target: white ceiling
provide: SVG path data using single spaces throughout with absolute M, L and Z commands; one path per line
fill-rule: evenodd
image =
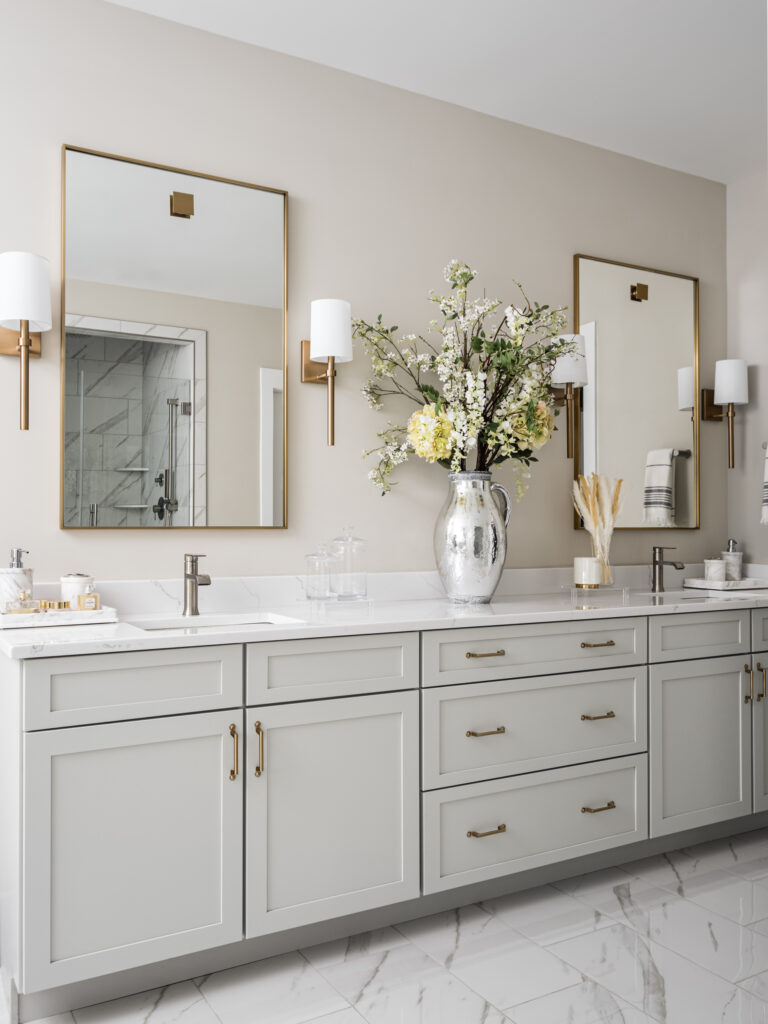
M 68 278 L 202 297 L 221 301 L 282 308 L 283 288 L 283 197 L 279 194 L 108 158 L 71 151 L 67 153 L 66 196 L 66 270 Z M 189 220 L 171 216 L 169 198 L 172 191 L 194 194 L 195 213 Z
M 720 181 L 733 181 L 766 165 L 766 0 L 421 0 L 107 0 L 117 4 L 346 71 L 659 164 Z

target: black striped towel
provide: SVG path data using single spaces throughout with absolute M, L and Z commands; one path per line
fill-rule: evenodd
M 673 449 L 652 450 L 648 452 L 645 470 L 645 480 L 643 502 L 643 520 L 646 525 L 660 527 L 673 527 L 675 523 L 674 491 L 673 482 Z

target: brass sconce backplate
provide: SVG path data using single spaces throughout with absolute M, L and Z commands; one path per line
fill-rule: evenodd
M 19 356 L 19 332 L 11 329 L 0 328 L 0 355 L 15 356 Z M 29 355 L 33 358 L 41 358 L 41 333 L 31 333 L 30 338 L 31 343 Z
M 183 193 L 174 191 L 170 196 L 170 215 L 177 217 L 188 219 L 194 215 L 194 194 Z
M 647 284 L 637 283 L 630 286 L 630 296 L 632 301 L 642 302 L 648 299 L 649 289 Z

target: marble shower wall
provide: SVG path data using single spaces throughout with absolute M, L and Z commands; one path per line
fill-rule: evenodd
M 185 345 L 120 335 L 113 320 L 103 322 L 104 336 L 67 331 L 65 438 L 65 491 L 64 526 L 88 526 L 90 503 L 98 504 L 98 526 L 163 526 L 153 515 L 152 506 L 164 491 L 154 478 L 168 467 L 168 399 L 178 399 L 177 426 L 177 495 L 180 507 L 173 521 L 178 525 L 191 525 L 193 488 L 201 503 L 196 522 L 205 523 L 206 459 L 205 366 L 205 331 L 184 332 Z M 191 403 L 193 378 L 195 382 L 196 410 L 184 413 L 181 402 Z M 131 325 L 149 330 L 160 331 L 155 325 Z M 94 318 L 88 318 L 89 330 L 95 329 Z

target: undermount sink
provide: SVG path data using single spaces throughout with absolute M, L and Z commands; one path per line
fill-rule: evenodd
M 228 627 L 272 626 L 298 623 L 302 620 L 272 613 L 251 612 L 253 613 L 215 613 L 193 616 L 173 615 L 175 616 L 153 615 L 131 618 L 126 621 L 131 625 L 146 631 L 168 631 L 184 629 L 220 629 Z

